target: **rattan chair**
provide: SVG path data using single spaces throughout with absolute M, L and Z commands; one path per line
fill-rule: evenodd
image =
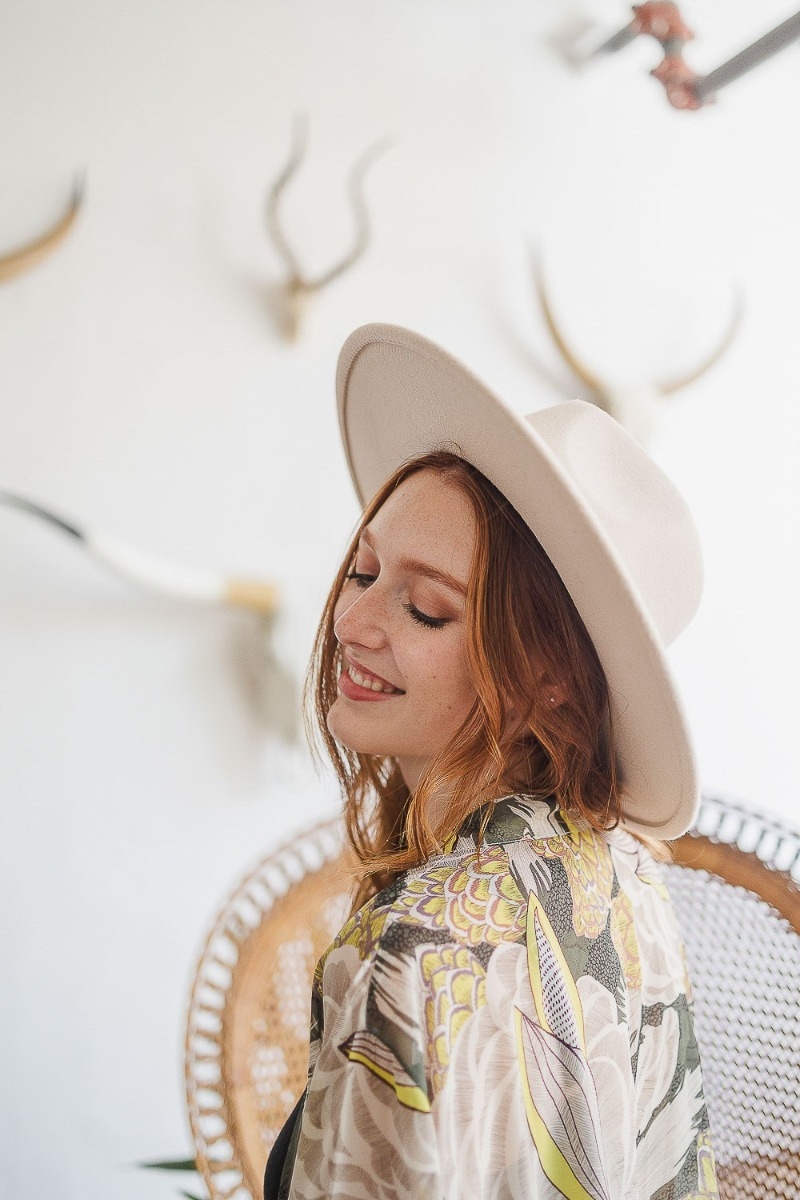
M 697 1035 L 703 1063 L 705 1091 L 717 1159 L 720 1196 L 727 1200 L 796 1200 L 800 1195 L 800 872 L 800 835 L 761 815 L 729 801 L 706 798 L 693 831 L 673 844 L 674 862 L 666 868 L 668 885 L 684 935 L 694 996 Z
M 668 885 L 684 931 L 722 1200 L 794 1200 L 800 1196 L 800 895 L 800 836 L 730 801 L 704 799 L 696 829 L 673 844 L 674 862 L 666 867 Z M 233 892 L 211 930 L 198 965 L 190 1003 L 186 1041 L 187 1101 L 198 1166 L 214 1200 L 258 1200 L 265 1162 L 274 1139 L 306 1083 L 309 998 L 314 965 L 342 923 L 348 907 L 349 885 L 342 868 L 338 819 L 332 819 L 298 837 L 263 861 Z
M 343 873 L 339 818 L 332 818 L 299 836 L 266 858 L 230 895 L 209 934 L 195 974 L 186 1032 L 186 1075 L 188 1108 L 197 1162 L 213 1200 L 255 1200 L 262 1195 L 265 1163 L 273 1142 L 306 1085 L 311 985 L 315 964 L 345 920 L 349 909 L 350 885 Z

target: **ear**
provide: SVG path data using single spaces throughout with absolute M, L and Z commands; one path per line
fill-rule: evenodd
M 551 683 L 544 680 L 541 685 L 546 701 L 547 705 L 553 707 L 559 707 L 564 703 L 566 698 L 563 688 L 558 683 Z
M 544 697 L 546 706 L 554 708 L 560 707 L 566 701 L 566 695 L 563 687 L 559 684 L 550 683 L 545 679 L 539 681 L 540 694 Z M 506 714 L 505 733 L 513 739 L 524 723 L 517 709 L 513 706 L 508 709 Z

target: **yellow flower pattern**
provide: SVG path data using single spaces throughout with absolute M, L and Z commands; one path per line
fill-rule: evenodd
M 611 923 L 610 930 L 613 943 L 621 963 L 623 975 L 627 987 L 637 991 L 641 989 L 642 983 L 640 952 L 635 930 L 633 909 L 630 897 L 626 892 L 620 892 L 614 899 L 611 906 Z
M 434 867 L 408 880 L 398 904 L 403 920 L 408 919 L 432 929 L 449 929 L 470 945 L 485 943 L 496 945 L 503 941 L 520 941 L 524 936 L 526 921 L 526 903 L 508 869 L 507 855 L 502 848 L 493 847 L 464 858 L 455 869 L 451 866 Z
M 686 1197 L 686 1200 L 719 1200 L 719 1196 L 714 1155 L 710 1132 L 706 1129 L 697 1138 L 698 1156 L 698 1190 Z
M 608 845 L 592 831 L 578 826 L 564 818 L 569 831 L 568 836 L 561 838 L 532 839 L 531 844 L 537 854 L 546 859 L 560 859 L 566 870 L 573 902 L 572 920 L 575 934 L 593 939 L 598 937 L 605 927 L 608 918 L 614 874 L 612 859 Z
M 379 942 L 390 909 L 387 905 L 380 903 L 380 896 L 376 896 L 350 917 L 332 943 L 317 963 L 314 978 L 315 985 L 321 985 L 325 962 L 331 953 L 342 946 L 351 945 L 357 949 L 361 960 L 365 959 Z
M 452 1050 L 467 1019 L 485 1003 L 485 971 L 475 956 L 465 947 L 450 944 L 442 947 L 433 947 L 423 952 L 420 959 L 420 971 L 427 989 L 425 1013 L 427 1031 L 428 1071 L 434 1094 L 438 1093 L 445 1084 Z

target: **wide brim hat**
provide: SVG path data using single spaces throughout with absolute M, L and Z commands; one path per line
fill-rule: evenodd
M 666 660 L 665 648 L 684 629 L 697 609 L 702 586 L 702 560 L 697 532 L 690 511 L 676 487 L 630 434 L 595 405 L 577 400 L 546 407 L 525 417 L 515 414 L 461 363 L 424 337 L 401 327 L 373 323 L 356 329 L 342 346 L 337 369 L 338 412 L 344 447 L 358 497 L 364 506 L 400 464 L 433 450 L 449 449 L 474 465 L 503 492 L 537 537 L 564 582 L 593 641 L 608 682 L 615 749 L 623 788 L 623 814 L 629 828 L 666 840 L 680 835 L 693 823 L 699 801 L 697 767 L 685 716 Z

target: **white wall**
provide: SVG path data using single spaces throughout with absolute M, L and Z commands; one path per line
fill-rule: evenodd
M 276 647 L 284 665 L 301 674 L 319 604 L 356 512 L 337 438 L 331 388 L 341 339 L 362 320 L 398 320 L 446 343 L 524 412 L 558 398 L 534 367 L 537 357 L 559 371 L 530 290 L 525 245 L 543 246 L 556 307 L 587 360 L 613 377 L 634 381 L 690 367 L 722 332 L 736 285 L 746 295 L 747 317 L 734 348 L 711 375 L 664 405 L 652 451 L 690 498 L 706 545 L 705 607 L 672 656 L 695 730 L 706 790 L 731 792 L 794 821 L 797 803 L 797 541 L 799 400 L 796 374 L 798 247 L 797 47 L 745 78 L 696 116 L 673 112 L 645 71 L 658 60 L 654 44 L 640 44 L 578 76 L 569 72 L 543 41 L 568 10 L 561 2 L 471 0 L 147 0 L 115 5 L 103 0 L 0 0 L 0 249 L 16 245 L 59 214 L 76 168 L 88 170 L 87 204 L 69 241 L 36 270 L 0 286 L 0 482 L 168 559 L 274 579 L 284 597 Z M 179 1071 L 183 1016 L 194 957 L 221 897 L 262 853 L 333 805 L 331 785 L 317 782 L 302 751 L 263 736 L 236 666 L 250 631 L 246 617 L 137 595 L 32 519 L 0 509 L 0 789 L 3 819 L 2 1151 L 0 1193 L 77 1200 L 175 1195 L 175 1181 L 135 1171 L 135 1161 L 190 1153 Z M 343 178 L 352 159 L 384 133 L 395 139 L 367 183 L 375 230 L 369 257 L 318 301 L 298 346 L 282 342 L 269 310 L 281 266 L 263 230 L 264 191 L 286 158 L 293 112 L 310 114 L 310 157 L 286 199 L 286 225 L 310 271 L 325 267 L 349 233 Z M 687 16 L 702 35 L 689 54 L 706 70 L 788 15 L 777 1 L 696 0 Z M 605 0 L 592 10 L 608 32 L 626 20 L 626 6 Z

